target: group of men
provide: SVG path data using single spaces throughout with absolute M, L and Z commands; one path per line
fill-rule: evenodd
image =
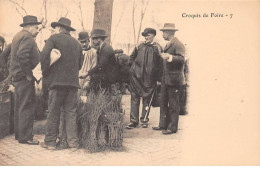
M 67 136 L 67 143 L 71 149 L 76 149 L 79 143 L 77 132 L 77 106 L 78 96 L 86 95 L 93 79 L 98 79 L 100 88 L 107 89 L 109 92 L 110 87 L 125 76 L 119 73 L 118 58 L 122 51 L 114 51 L 112 47 L 104 41 L 107 36 L 105 31 L 101 29 L 96 29 L 92 30 L 91 35 L 84 31 L 79 33 L 78 40 L 74 38 L 70 35 L 70 31 L 76 31 L 71 25 L 71 21 L 68 18 L 62 17 L 56 22 L 52 22 L 51 25 L 55 33 L 45 43 L 43 50 L 39 51 L 35 39 L 39 31 L 38 25 L 42 24 L 40 23 L 35 16 L 28 15 L 23 18 L 23 23 L 19 25 L 24 28 L 14 36 L 11 46 L 10 71 L 12 78 L 12 82 L 15 88 L 15 139 L 24 144 L 34 145 L 38 145 L 39 141 L 33 139 L 33 126 L 35 103 L 35 83 L 36 79 L 33 75 L 32 71 L 40 61 L 42 72 L 42 87 L 48 98 L 48 108 L 47 127 L 44 141 L 41 146 L 48 149 L 56 149 L 56 141 L 58 136 L 61 111 L 64 111 L 65 124 L 65 128 Z M 142 34 L 146 41 L 137 45 L 132 53 L 128 62 L 120 63 L 126 66 L 126 77 L 129 73 L 129 90 L 131 93 L 131 102 L 130 123 L 126 128 L 131 129 L 137 127 L 139 120 L 139 112 L 140 98 L 143 98 L 143 109 L 140 119 L 143 128 L 147 128 L 149 119 L 144 117 L 149 103 L 157 85 L 161 85 L 161 89 L 160 122 L 158 127 L 153 127 L 154 130 L 162 130 L 164 134 L 171 134 L 177 132 L 180 108 L 179 101 L 179 91 L 184 82 L 183 67 L 184 69 L 184 55 L 185 51 L 184 46 L 173 34 L 177 31 L 174 24 L 170 23 L 166 23 L 162 29 L 164 39 L 169 42 L 163 50 L 159 44 L 153 41 L 156 34 L 156 30 L 152 28 L 146 28 Z M 95 48 L 90 46 L 90 38 Z M 54 62 L 52 55 L 57 57 Z

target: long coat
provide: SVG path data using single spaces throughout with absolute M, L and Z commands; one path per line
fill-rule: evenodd
M 173 58 L 171 62 L 166 61 L 168 60 L 163 60 L 163 64 L 161 70 L 163 70 L 162 73 L 162 83 L 169 86 L 179 87 L 183 85 L 184 83 L 184 72 L 183 74 L 184 64 L 185 48 L 183 44 L 175 37 L 166 45 L 166 46 L 164 49 L 164 53 L 168 53 L 171 55 L 173 55 Z
M 95 74 L 99 74 L 102 79 L 102 81 L 103 83 L 112 84 L 116 82 L 117 81 L 118 71 L 118 64 L 117 64 L 113 48 L 108 44 L 105 41 L 99 48 L 97 51 L 97 63 L 95 67 L 89 70 L 89 74 L 91 75 Z
M 11 49 L 11 53 L 10 70 L 13 80 L 18 80 L 23 77 L 26 77 L 33 78 L 33 75 L 32 70 L 36 67 L 39 62 L 39 58 L 40 54 L 36 43 L 31 33 L 25 30 L 22 30 L 15 35 L 12 42 Z
M 143 42 L 135 48 L 130 57 L 129 63 L 131 67 L 130 70 L 130 90 L 139 96 L 143 97 L 147 97 L 148 96 L 152 93 L 157 81 L 159 80 L 159 70 L 160 56 L 160 52 L 161 48 L 159 44 L 155 43 L 155 42 L 151 44 L 145 43 Z
M 74 38 L 68 33 L 61 33 L 53 35 L 46 41 L 46 42 L 44 47 L 41 53 L 41 65 L 43 76 L 43 82 L 45 77 L 48 82 L 48 87 L 51 88 L 57 86 L 68 86 L 73 87 L 80 88 L 79 83 L 79 77 L 78 79 L 80 69 L 82 64 L 83 55 L 81 46 L 78 41 Z M 57 49 L 61 52 L 61 56 L 55 63 L 50 66 L 50 54 L 52 49 Z

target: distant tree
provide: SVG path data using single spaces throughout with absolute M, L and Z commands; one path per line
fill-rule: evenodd
M 111 32 L 112 18 L 113 0 L 95 0 L 94 6 L 95 4 L 94 14 L 93 29 L 98 29 L 96 28 L 104 29 L 106 32 L 108 36 L 106 39 L 106 43 L 107 41 L 110 45 L 111 39 Z

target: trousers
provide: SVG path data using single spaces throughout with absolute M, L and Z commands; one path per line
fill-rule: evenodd
M 33 139 L 33 133 L 32 135 L 33 130 L 33 126 L 35 107 L 35 90 L 34 81 L 31 81 L 27 80 L 24 76 L 24 78 L 18 81 L 13 82 L 15 88 L 14 97 L 14 123 L 15 139 L 19 141 L 20 142 L 25 142 Z
M 140 99 L 141 97 L 136 94 L 133 92 L 131 92 L 131 104 L 130 119 L 130 123 L 133 123 L 138 124 L 139 122 L 139 115 Z M 151 96 L 147 96 L 149 97 L 142 97 L 143 106 L 142 111 L 141 117 L 140 118 L 141 122 L 145 122 L 143 120 L 145 116 L 146 110 L 146 105 L 147 107 L 151 98 Z M 149 117 L 147 120 L 149 121 Z
M 49 111 L 47 119 L 47 130 L 45 136 L 45 143 L 48 145 L 55 146 L 59 133 L 59 129 L 61 113 L 61 108 L 64 112 L 65 124 L 64 123 L 67 136 L 67 142 L 70 148 L 74 148 L 78 146 L 77 125 L 77 98 L 78 100 L 77 94 L 77 90 L 79 89 L 72 87 L 62 87 L 58 86 L 60 87 L 51 88 L 49 91 L 48 109 Z
M 164 84 L 162 84 L 161 87 L 161 93 L 160 112 L 160 116 L 159 127 L 165 128 L 174 132 L 177 132 L 178 128 L 179 114 L 180 110 L 179 97 L 179 93 L 180 91 L 178 87 L 169 86 Z

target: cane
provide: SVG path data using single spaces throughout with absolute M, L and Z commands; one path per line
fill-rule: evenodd
M 146 122 L 147 122 L 147 119 L 149 115 L 152 102 L 154 95 L 156 91 L 157 86 L 156 85 L 153 92 L 149 103 L 148 106 L 145 107 L 145 112 L 146 110 L 145 116 L 143 121 Z

